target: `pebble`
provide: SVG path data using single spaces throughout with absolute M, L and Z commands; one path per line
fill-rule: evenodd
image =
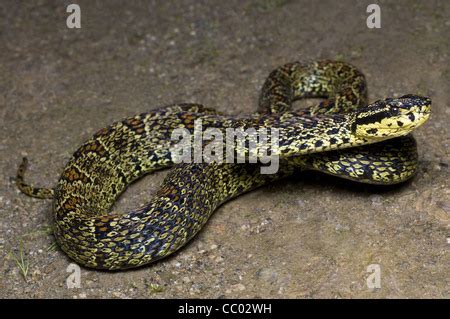
M 301 199 L 299 200 L 297 200 L 297 205 L 303 208 L 306 206 L 306 201 Z
M 38 269 L 37 269 L 33 271 L 32 276 L 33 278 L 37 278 L 42 274 L 40 270 Z
M 370 198 L 372 206 L 382 206 L 383 204 L 383 200 L 382 196 L 378 195 L 372 195 L 368 198 Z
M 130 299 L 130 297 L 129 297 L 123 293 L 119 291 L 115 291 L 113 292 L 109 291 L 107 292 L 116 298 L 125 299 Z
M 182 281 L 185 283 L 190 283 L 191 281 L 189 277 L 186 276 L 182 278 Z
M 249 229 L 250 227 L 250 225 L 248 224 L 243 224 L 242 226 L 241 224 L 241 228 L 240 226 L 241 230 L 243 230 L 244 231 Z
M 242 284 L 237 284 L 236 286 L 237 290 L 242 291 L 243 291 L 247 288 Z
M 261 278 L 263 280 L 270 283 L 273 283 L 277 281 L 278 275 L 277 271 L 274 270 L 269 268 L 265 268 L 267 269 L 261 269 L 257 274 L 257 276 Z
M 233 285 L 230 287 L 232 291 L 244 291 L 246 288 L 243 284 L 239 283 L 234 285 Z

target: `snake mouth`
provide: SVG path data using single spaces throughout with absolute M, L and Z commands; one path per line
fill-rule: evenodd
M 378 122 L 374 123 L 370 123 L 362 125 L 356 125 L 355 130 L 355 135 L 362 138 L 368 138 L 372 139 L 379 140 L 407 135 L 413 130 L 422 125 L 428 120 L 431 113 L 430 111 L 426 111 L 422 112 L 416 112 L 408 114 L 408 116 L 403 116 L 396 118 L 383 119 Z

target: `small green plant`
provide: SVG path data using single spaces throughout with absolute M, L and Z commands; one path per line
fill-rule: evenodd
M 25 281 L 27 281 L 27 278 L 29 270 L 29 262 L 27 258 L 26 259 L 26 255 L 22 241 L 20 241 L 18 254 L 13 253 L 12 251 L 12 255 Z
M 58 246 L 56 241 L 53 241 L 47 248 L 47 252 L 51 252 L 56 251 L 56 250 Z
M 51 235 L 54 233 L 54 229 L 53 225 L 44 225 L 35 230 L 28 232 L 21 236 L 21 238 L 34 238 L 38 237 L 42 235 L 47 235 L 45 236 Z
M 343 61 L 344 59 L 344 54 L 340 53 L 337 53 L 334 58 L 336 61 Z
M 148 290 L 150 294 L 154 294 L 163 292 L 164 291 L 164 287 L 158 284 L 152 283 L 148 285 Z

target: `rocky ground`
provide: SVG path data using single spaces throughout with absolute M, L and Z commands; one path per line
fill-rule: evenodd
M 369 29 L 366 25 L 368 1 L 299 1 L 274 0 L 252 1 L 77 1 L 82 11 L 82 29 L 67 29 L 66 24 L 66 3 L 59 1 L 36 1 L 22 2 L 1 0 L 0 8 L 0 297 L 126 298 L 243 297 L 315 298 L 378 297 L 449 298 L 449 251 L 450 245 L 449 156 L 450 6 L 448 1 L 378 1 L 381 8 L 381 29 Z M 229 114 L 247 114 L 255 111 L 260 87 L 270 70 L 286 62 L 321 58 L 342 59 L 359 67 L 367 76 L 371 100 L 413 93 L 427 95 L 433 99 L 432 118 L 415 132 L 420 156 L 420 170 L 413 180 L 401 186 L 383 188 L 360 185 L 315 173 L 303 173 L 250 193 L 222 206 L 195 240 L 173 257 L 135 271 L 110 273 L 81 269 L 81 287 L 69 289 L 67 285 L 69 259 L 57 247 L 51 234 L 51 201 L 33 199 L 20 194 L 11 180 L 23 155 L 27 155 L 31 163 L 28 179 L 39 185 L 52 186 L 72 152 L 98 129 L 120 118 L 176 102 L 199 102 Z M 147 201 L 157 189 L 166 173 L 161 171 L 134 184 L 121 198 L 117 209 L 133 208 Z M 367 267 L 372 264 L 380 265 L 382 287 L 372 290 L 367 285 Z

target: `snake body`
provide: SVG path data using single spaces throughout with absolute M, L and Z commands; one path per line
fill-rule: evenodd
M 363 74 L 349 64 L 332 61 L 320 61 L 304 64 L 299 62 L 287 64 L 273 71 L 264 84 L 260 98 L 258 113 L 242 117 L 224 115 L 198 104 L 173 105 L 125 119 L 100 130 L 76 151 L 65 167 L 55 188 L 49 189 L 32 187 L 24 182 L 25 161 L 20 165 L 17 177 L 17 185 L 26 194 L 41 198 L 53 198 L 56 240 L 64 252 L 79 264 L 93 268 L 114 270 L 141 266 L 170 255 L 182 247 L 198 233 L 218 206 L 243 193 L 289 175 L 299 169 L 311 169 L 361 182 L 377 184 L 394 184 L 407 180 L 415 173 L 417 165 L 417 153 L 415 141 L 409 133 L 428 119 L 431 102 L 428 98 L 410 95 L 395 99 L 387 99 L 367 105 L 366 83 Z M 280 169 L 276 174 L 260 175 L 260 164 L 208 163 L 182 163 L 174 166 L 153 198 L 144 206 L 124 213 L 110 212 L 112 205 L 130 183 L 148 173 L 172 166 L 171 148 L 174 144 L 170 133 L 177 128 L 184 128 L 193 134 L 195 119 L 201 119 L 204 127 L 213 127 L 223 131 L 229 128 L 279 129 L 279 147 L 274 152 L 280 159 Z M 299 111 L 292 111 L 292 102 L 303 97 L 323 97 L 324 101 L 312 107 Z M 247 146 L 236 146 L 235 151 L 245 156 L 249 151 Z

